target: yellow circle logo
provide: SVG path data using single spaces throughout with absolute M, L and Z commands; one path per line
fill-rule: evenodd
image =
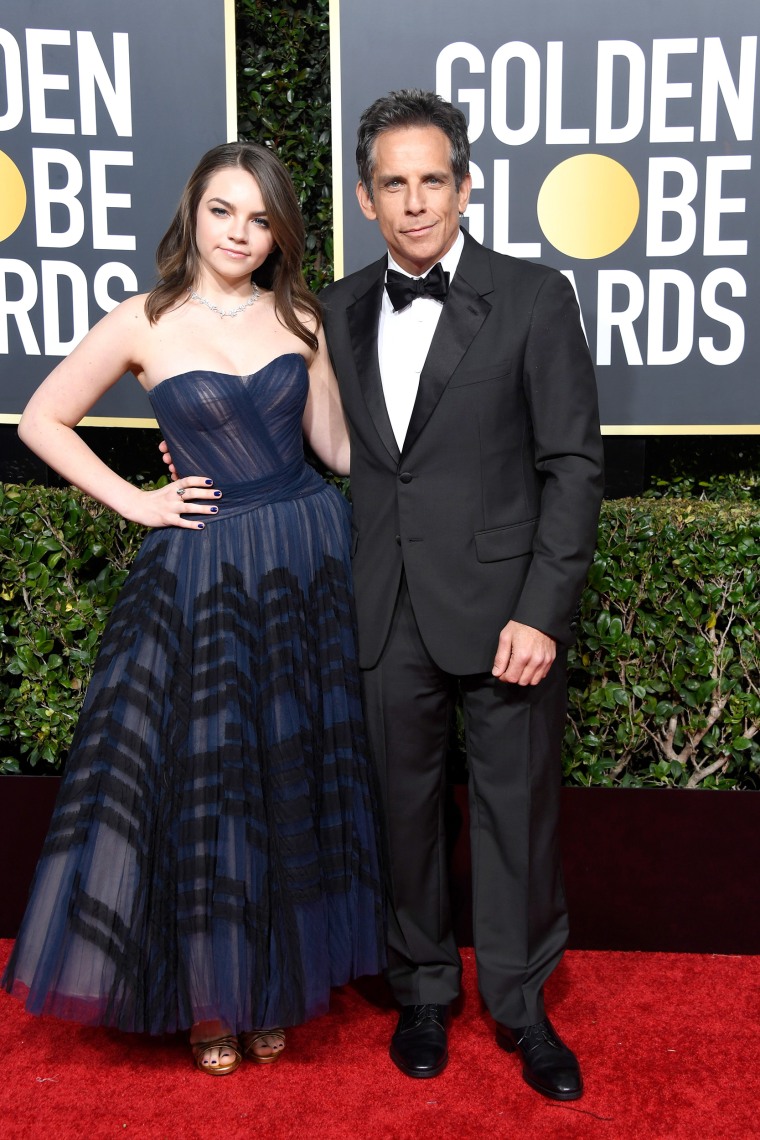
M 560 252 L 578 259 L 590 259 L 603 257 L 617 250 L 628 238 L 636 225 L 640 206 L 638 190 L 630 174 L 620 163 L 603 155 L 588 153 L 573 157 L 561 163 L 548 174 L 540 190 L 537 206 L 538 220 L 544 235 Z
M 17 166 L 4 152 L 0 151 L 0 241 L 4 240 L 16 231 L 20 224 L 25 212 L 27 200 L 26 190 L 22 176 Z

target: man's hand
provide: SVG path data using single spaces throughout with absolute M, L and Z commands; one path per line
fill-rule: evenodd
M 515 621 L 509 621 L 501 632 L 492 672 L 498 680 L 523 686 L 536 685 L 546 677 L 556 657 L 556 640 L 534 628 Z
M 163 461 L 169 468 L 172 481 L 177 481 L 177 473 L 172 460 L 168 445 L 165 440 L 162 440 L 159 445 L 159 449 L 163 456 Z

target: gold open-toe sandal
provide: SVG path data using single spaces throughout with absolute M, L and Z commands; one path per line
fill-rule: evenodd
M 191 1043 L 193 1057 L 197 1068 L 209 1075 L 228 1075 L 235 1071 L 242 1062 L 243 1056 L 237 1037 L 230 1035 L 206 1041 Z M 215 1061 L 203 1061 L 207 1053 L 215 1049 L 221 1052 L 226 1051 L 232 1054 L 232 1060 L 222 1062 L 219 1058 Z
M 270 1029 L 257 1030 L 241 1034 L 241 1043 L 245 1057 L 259 1064 L 270 1064 L 279 1060 L 285 1048 L 285 1031 L 281 1028 L 272 1028 Z

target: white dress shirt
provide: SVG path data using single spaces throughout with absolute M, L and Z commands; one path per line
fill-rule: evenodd
M 383 392 L 390 420 L 399 449 L 403 446 L 419 385 L 420 374 L 423 368 L 443 306 L 439 300 L 425 296 L 416 298 L 405 308 L 396 313 L 384 288 L 378 328 L 378 353 Z M 454 245 L 441 259 L 441 265 L 452 281 L 463 249 L 464 237 L 460 230 Z M 414 277 L 399 266 L 388 252 L 388 267 L 410 277 Z

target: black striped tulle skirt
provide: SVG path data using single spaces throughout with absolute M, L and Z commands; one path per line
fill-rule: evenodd
M 172 528 L 150 532 L 110 618 L 69 758 L 54 817 L 34 879 L 30 902 L 2 985 L 22 998 L 30 1012 L 155 1034 L 218 1018 L 234 1031 L 297 1023 L 326 1011 L 331 987 L 383 968 L 383 911 L 375 797 L 362 722 L 350 580 L 347 506 L 335 490 L 321 483 L 317 492 L 214 520 L 201 532 Z

